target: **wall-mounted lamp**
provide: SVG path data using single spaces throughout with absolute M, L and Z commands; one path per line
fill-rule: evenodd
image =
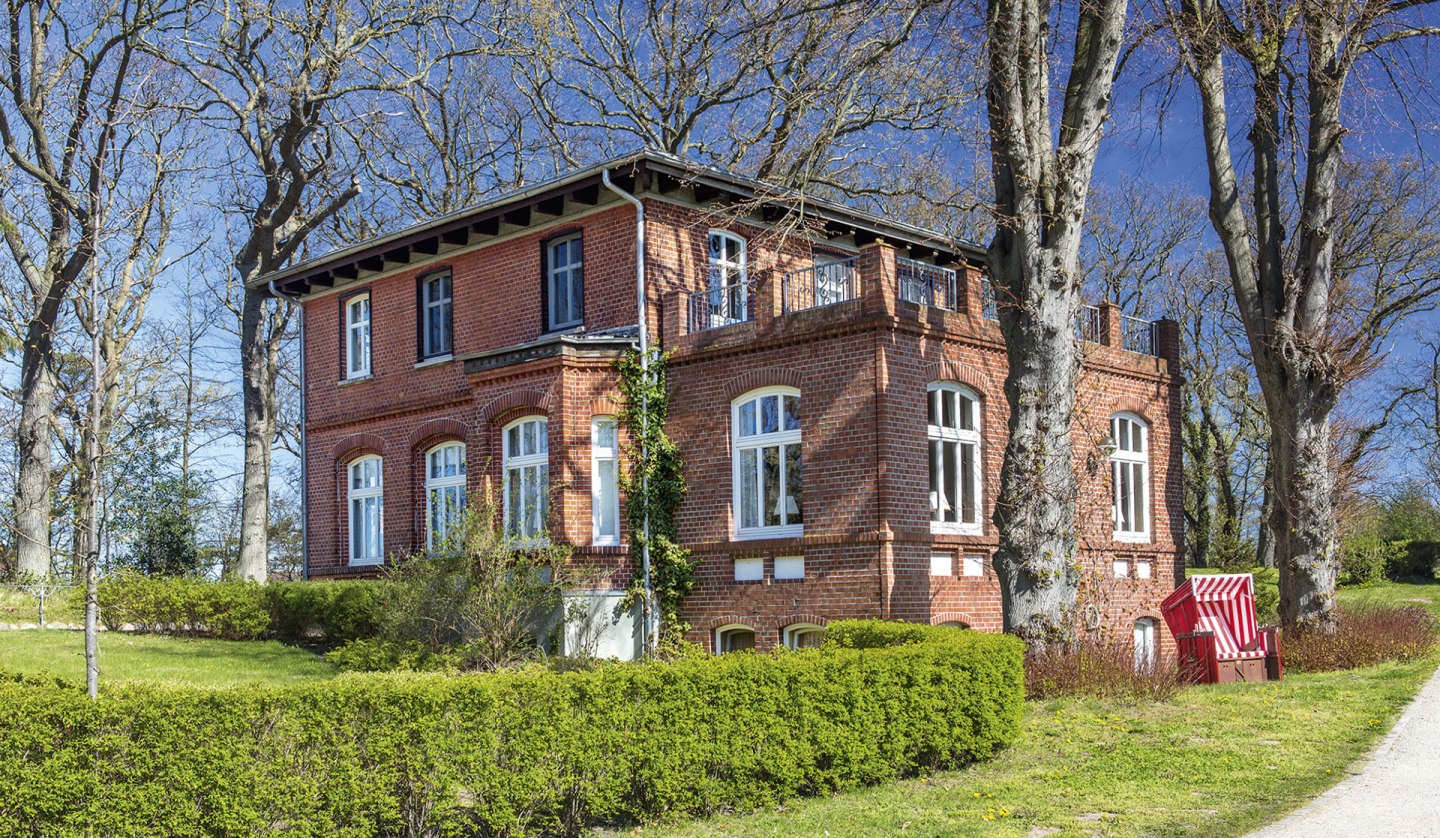
M 1118 447 L 1111 435 L 1107 434 L 1097 441 L 1096 446 L 1099 453 L 1091 453 L 1087 460 L 1088 471 L 1092 476 L 1097 474 L 1103 461 L 1108 460 Z

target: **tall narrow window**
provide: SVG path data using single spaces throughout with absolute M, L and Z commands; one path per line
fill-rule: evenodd
M 505 428 L 503 450 L 504 490 L 504 513 L 507 536 L 524 541 L 542 541 L 548 536 L 548 423 L 546 419 L 530 417 L 513 423 Z
M 462 443 L 454 442 L 444 444 L 430 450 L 427 455 L 426 489 L 428 544 L 432 547 L 438 546 L 454 533 L 463 517 L 466 507 L 466 449 Z
M 1146 672 L 1152 670 L 1156 662 L 1156 621 L 1152 618 L 1145 617 L 1136 621 L 1134 625 L 1134 641 L 1135 667 L 1137 671 Z
M 355 297 L 346 302 L 346 364 L 347 378 L 358 378 L 370 375 L 371 371 L 371 303 L 369 294 L 363 294 Z
M 800 535 L 803 530 L 800 407 L 800 393 L 790 388 L 774 388 L 747 394 L 733 404 L 733 482 L 737 538 L 752 538 Z
M 745 241 L 735 235 L 721 231 L 711 231 L 709 235 L 709 266 L 708 289 L 709 327 L 713 328 L 748 320 L 748 295 Z
M 1148 426 L 1140 418 L 1131 414 L 1116 414 L 1111 421 L 1112 440 L 1116 447 L 1111 456 L 1113 485 L 1114 538 L 1121 541 L 1149 541 Z
M 597 545 L 618 545 L 620 541 L 618 475 L 619 461 L 618 429 L 615 417 L 603 416 L 592 419 L 592 495 L 593 543 Z
M 452 352 L 452 278 L 448 272 L 432 276 L 422 283 L 422 345 L 421 349 L 423 357 L 430 358 L 446 355 Z
M 548 306 L 549 328 L 553 330 L 581 324 L 583 317 L 583 283 L 582 238 L 577 234 L 548 244 L 547 262 L 548 268 Z
M 383 559 L 383 466 L 381 458 L 374 456 L 366 456 L 353 461 L 348 468 L 348 488 L 350 517 L 350 565 L 370 565 L 380 563 Z
M 927 432 L 929 448 L 930 502 L 932 532 L 978 534 L 983 532 L 981 478 L 982 469 L 979 400 L 972 391 L 954 384 L 941 382 L 929 386 Z

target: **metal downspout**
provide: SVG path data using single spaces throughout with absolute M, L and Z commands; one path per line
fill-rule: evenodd
M 644 204 L 632 194 L 623 190 L 612 182 L 608 168 L 601 172 L 603 186 L 636 208 L 636 283 L 639 337 L 639 349 L 642 374 L 648 389 L 650 383 L 649 358 L 648 314 L 646 292 L 645 234 L 646 224 Z M 658 631 L 651 570 L 650 541 L 650 517 L 647 503 L 643 526 L 642 569 L 645 594 L 643 648 L 648 656 Z M 642 402 L 642 437 L 648 436 L 648 396 L 644 396 Z M 642 491 L 648 499 L 648 466 L 642 476 Z M 648 464 L 648 453 L 643 437 L 641 457 Z

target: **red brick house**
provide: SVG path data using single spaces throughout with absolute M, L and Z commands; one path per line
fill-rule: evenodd
M 695 640 L 714 650 L 812 643 L 831 618 L 869 616 L 1000 630 L 1002 609 L 991 558 L 997 539 L 991 519 L 1006 425 L 1005 354 L 984 275 L 984 250 L 839 205 L 767 192 L 752 181 L 654 153 L 625 157 L 285 269 L 262 280 L 272 293 L 298 298 L 303 306 L 305 549 L 309 577 L 370 575 L 387 558 L 421 549 L 475 493 L 495 486 L 513 534 L 573 544 L 575 558 L 605 568 L 612 590 L 588 592 L 605 628 L 604 652 L 633 655 L 638 631 L 632 616 L 605 611 L 633 574 L 615 475 L 618 466 L 616 359 L 637 341 L 641 294 L 649 336 L 670 352 L 671 436 L 683 452 L 690 491 L 680 513 L 680 535 L 699 561 L 696 591 L 683 606 Z M 1090 576 L 1083 616 L 1087 624 L 1134 636 L 1143 657 L 1160 643 L 1157 604 L 1183 577 L 1177 332 L 1174 323 L 1139 321 L 1103 304 L 1085 309 L 1078 327 L 1086 349 L 1075 431 L 1082 559 Z

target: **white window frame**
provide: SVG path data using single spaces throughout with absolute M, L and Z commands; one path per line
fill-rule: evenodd
M 732 512 L 734 521 L 734 537 L 739 540 L 803 536 L 804 495 L 803 491 L 804 457 L 802 435 L 804 413 L 800 391 L 791 387 L 766 387 L 748 392 L 731 403 Z M 779 447 L 780 482 L 777 488 L 777 503 L 783 523 L 765 525 L 763 449 Z M 743 462 L 745 451 L 755 450 L 755 474 L 757 526 L 746 526 L 743 504 L 744 474 Z M 786 504 L 790 473 L 785 454 L 789 445 L 799 446 L 798 462 L 801 478 L 801 491 L 794 512 Z M 777 431 L 763 433 L 761 412 L 764 397 L 777 397 Z M 801 411 L 797 428 L 787 429 L 784 402 L 785 396 L 801 401 Z M 742 437 L 742 409 L 752 402 L 756 404 L 753 417 L 756 433 Z M 800 522 L 790 524 L 789 519 L 792 514 L 802 518 Z
M 422 281 L 421 301 L 422 335 L 422 356 L 427 359 L 442 357 L 453 353 L 453 278 L 449 270 L 431 275 Z M 432 309 L 439 312 L 439 333 L 432 332 Z
M 716 656 L 734 651 L 745 651 L 740 649 L 727 649 L 727 637 L 732 633 L 748 632 L 752 638 L 751 645 L 746 650 L 753 650 L 758 640 L 758 632 L 750 626 L 742 624 L 728 624 L 714 630 L 714 647 Z
M 350 566 L 370 566 L 384 563 L 384 525 L 383 492 L 384 476 L 383 459 L 376 455 L 366 455 L 357 458 L 346 465 L 346 473 L 348 530 L 348 553 Z M 373 538 L 374 552 L 362 554 L 357 548 L 357 535 L 363 519 L 370 520 L 368 515 L 356 515 L 357 505 L 369 507 L 373 501 L 374 529 L 369 535 Z M 356 486 L 358 476 L 363 485 L 366 466 L 372 463 L 375 467 L 375 480 L 373 485 Z
M 810 647 L 800 645 L 806 636 L 813 635 L 818 635 L 814 646 L 818 646 L 823 640 L 825 632 L 825 627 L 814 623 L 800 622 L 789 625 L 783 628 L 782 635 L 784 645 L 793 650 L 797 650 Z
M 1111 440 L 1116 447 L 1111 456 L 1113 538 L 1117 541 L 1131 543 L 1148 543 L 1151 539 L 1151 521 L 1150 506 L 1153 495 L 1151 483 L 1149 458 L 1150 444 L 1149 424 L 1135 413 L 1121 412 L 1111 416 Z M 1137 484 L 1144 487 L 1140 497 L 1136 498 L 1132 487 Z M 1128 525 L 1124 517 L 1129 512 Z
M 434 548 L 450 535 L 453 529 L 462 520 L 466 510 L 467 497 L 466 480 L 466 447 L 463 442 L 449 441 L 432 447 L 425 453 L 425 483 L 427 547 Z M 453 452 L 457 455 L 455 461 L 457 465 L 454 474 L 446 474 L 446 455 Z M 441 513 L 437 518 L 437 499 L 454 496 L 456 503 L 446 502 Z M 436 475 L 437 458 L 441 475 Z
M 620 470 L 619 425 L 617 417 L 610 415 L 598 415 L 591 418 L 591 493 L 592 515 L 592 544 L 599 546 L 618 546 L 621 542 L 620 533 L 621 529 L 619 492 Z M 600 471 L 608 464 L 611 469 L 612 478 L 610 496 L 606 498 Z M 613 444 L 602 446 L 601 439 L 602 425 L 610 425 Z M 602 532 L 602 512 L 608 512 L 614 524 L 613 532 Z
M 502 480 L 504 528 L 506 536 L 522 545 L 544 543 L 548 541 L 549 460 L 548 441 L 548 419 L 542 416 L 528 415 L 508 423 L 502 430 Z M 534 451 L 525 451 L 525 426 L 535 424 Z M 511 485 L 518 485 L 518 499 L 523 509 L 515 509 L 516 497 Z M 516 430 L 516 438 L 512 440 L 512 429 Z M 512 450 L 518 442 L 520 451 Z M 516 518 L 517 512 L 522 513 L 523 518 Z M 533 490 L 535 497 L 528 497 Z
M 346 376 L 347 380 L 370 377 L 372 370 L 371 297 L 368 292 L 349 298 L 345 303 L 345 318 Z
M 982 402 L 977 392 L 970 388 L 951 381 L 936 381 L 927 386 L 926 423 L 927 455 L 930 473 L 937 473 L 940 467 L 934 460 L 944 444 L 956 445 L 956 462 L 958 471 L 964 449 L 968 446 L 972 452 L 972 472 L 969 482 L 975 505 L 975 519 L 972 523 L 959 520 L 952 522 L 936 520 L 941 500 L 939 493 L 933 483 L 928 494 L 931 514 L 931 532 L 938 534 L 983 535 L 985 502 L 983 491 L 983 417 Z M 947 398 L 947 394 L 954 394 L 956 409 L 956 428 L 931 423 L 931 408 L 937 398 L 943 400 Z M 963 474 L 955 474 L 951 487 L 957 501 L 963 496 Z M 971 406 L 970 429 L 963 429 L 960 413 L 967 398 Z M 943 413 L 939 417 L 943 423 Z
M 707 256 L 710 328 L 747 321 L 750 302 L 748 295 L 748 244 L 745 238 L 727 230 L 709 229 L 707 240 Z M 731 259 L 725 255 L 725 242 L 737 244 L 738 258 Z M 715 253 L 715 241 L 721 242 L 719 257 Z
M 1147 672 L 1153 670 L 1158 660 L 1157 629 L 1157 621 L 1150 617 L 1141 617 L 1135 621 L 1133 628 L 1134 634 L 1135 668 L 1140 672 Z
M 584 287 L 583 252 L 583 234 L 578 232 L 546 243 L 547 287 L 547 319 L 550 332 L 583 324 L 584 313 L 583 300 Z M 558 302 L 557 288 L 562 281 L 565 285 L 569 309 L 563 318 L 557 308 Z M 556 252 L 562 246 L 567 246 L 567 257 L 572 259 L 562 266 L 557 265 Z M 568 254 L 578 250 L 578 258 L 573 258 Z M 580 293 L 577 301 L 575 293 L 578 285 Z M 578 244 L 578 248 L 568 247 L 571 243 Z

